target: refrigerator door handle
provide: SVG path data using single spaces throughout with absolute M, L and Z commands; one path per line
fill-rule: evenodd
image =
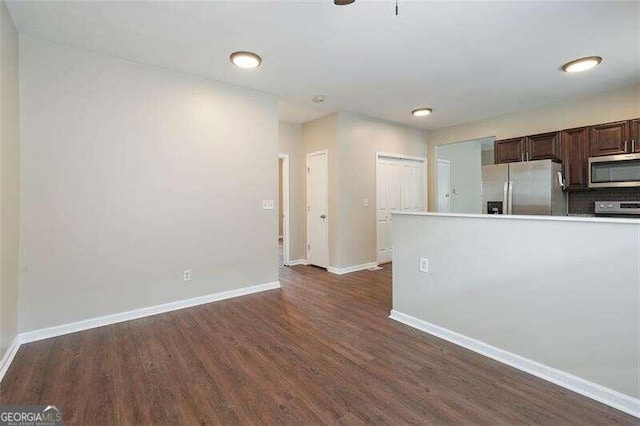
M 508 184 L 508 214 L 511 215 L 513 214 L 513 181 L 509 181 Z
M 503 188 L 503 214 L 509 214 L 508 209 L 508 192 L 509 182 L 505 180 Z

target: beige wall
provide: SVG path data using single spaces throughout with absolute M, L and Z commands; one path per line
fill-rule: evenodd
M 303 129 L 303 136 L 306 153 L 325 149 L 329 150 L 329 172 L 330 266 L 337 268 L 342 268 L 359 265 L 376 261 L 376 152 L 382 152 L 421 157 L 425 156 L 426 146 L 420 131 L 409 127 L 357 114 L 345 112 L 338 112 L 304 124 Z M 369 205 L 364 207 L 364 199 L 368 199 Z
M 0 171 L 0 285 L 0 360 L 14 339 L 17 333 L 17 320 L 19 273 L 20 211 L 20 143 L 19 98 L 18 35 L 4 2 L 0 1 L 0 47 L 1 51 L 0 62 Z
M 19 323 L 21 332 L 263 283 L 277 281 L 277 210 L 262 210 L 262 200 L 277 200 L 277 173 L 278 137 L 277 100 L 274 96 L 134 63 L 21 35 L 20 41 L 23 178 L 23 241 Z M 192 269 L 193 281 L 182 282 L 182 270 Z
M 306 171 L 306 155 L 309 153 L 322 150 L 328 150 L 329 188 L 328 187 L 329 199 L 329 210 L 328 214 L 329 224 L 329 244 L 330 248 L 329 261 L 329 265 L 334 265 L 338 261 L 340 248 L 338 241 L 339 229 L 339 186 L 340 182 L 339 175 L 340 171 L 339 164 L 340 153 L 338 149 L 338 125 L 339 113 L 336 112 L 309 122 L 303 124 L 302 129 L 304 149 L 304 155 L 303 164 Z M 304 173 L 304 195 L 303 199 L 306 207 L 306 173 Z M 306 211 L 304 214 L 304 244 L 306 247 Z
M 332 265 L 341 268 L 368 263 L 376 262 L 376 152 L 381 152 L 419 157 L 426 157 L 426 147 L 420 131 L 409 127 L 353 113 L 340 112 L 339 117 L 338 140 L 340 152 L 340 180 L 338 189 L 340 194 L 340 231 L 338 238 L 340 247 L 339 256 Z M 365 197 L 369 201 L 368 206 L 364 206 Z
M 289 204 L 290 250 L 290 261 L 306 259 L 305 240 L 306 236 L 305 231 L 306 206 L 305 195 L 305 155 L 302 134 L 302 125 L 280 121 L 279 124 L 279 154 L 285 154 L 289 156 Z
M 435 164 L 434 147 L 437 145 L 494 136 L 498 139 L 502 139 L 607 122 L 640 117 L 640 84 L 597 94 L 592 94 L 580 98 L 557 103 L 538 108 L 520 112 L 502 115 L 494 118 L 457 125 L 426 132 L 425 137 L 427 141 L 430 161 L 429 198 L 429 206 L 431 211 L 435 211 L 437 207 L 437 200 Z

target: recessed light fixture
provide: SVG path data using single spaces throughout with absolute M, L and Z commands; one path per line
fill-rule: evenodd
M 431 114 L 433 110 L 430 108 L 420 108 L 412 111 L 412 115 L 418 117 L 422 117 L 427 116 Z
M 602 62 L 602 57 L 596 56 L 588 56 L 590 57 L 585 57 L 574 60 L 567 63 L 562 66 L 562 70 L 568 73 L 573 73 L 585 71 L 594 68 Z
M 316 96 L 311 100 L 315 103 L 323 103 L 325 100 L 326 99 L 325 96 L 319 95 L 320 96 Z
M 252 69 L 256 68 L 261 65 L 262 60 L 260 56 L 256 54 L 251 52 L 242 51 L 238 51 L 231 54 L 230 57 L 231 62 L 236 66 L 243 69 Z

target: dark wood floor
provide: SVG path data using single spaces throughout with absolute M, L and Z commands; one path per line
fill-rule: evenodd
M 27 344 L 21 347 L 0 388 L 0 404 L 53 404 L 62 407 L 67 424 L 358 424 L 368 423 L 407 424 L 638 424 L 638 420 L 601 404 L 471 352 L 388 319 L 391 303 L 391 267 L 375 272 L 364 271 L 338 277 L 314 267 L 280 268 L 283 288 Z

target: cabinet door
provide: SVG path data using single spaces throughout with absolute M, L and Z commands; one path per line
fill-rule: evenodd
M 496 141 L 494 146 L 495 164 L 524 161 L 525 143 L 525 138 L 515 138 L 504 140 Z
M 526 155 L 525 157 L 527 161 L 549 159 L 561 161 L 562 157 L 561 149 L 560 136 L 560 132 L 549 132 L 551 133 L 537 134 L 539 135 L 528 136 L 526 140 Z
M 630 152 L 635 153 L 640 153 L 640 119 L 635 119 L 630 121 L 631 143 Z
M 590 135 L 590 152 L 591 156 L 600 156 L 620 154 L 625 154 L 630 146 L 628 146 L 628 121 L 617 122 L 591 126 Z
M 572 190 L 588 189 L 588 168 L 589 146 L 589 127 L 571 129 L 562 131 L 563 164 L 565 183 L 567 189 Z

